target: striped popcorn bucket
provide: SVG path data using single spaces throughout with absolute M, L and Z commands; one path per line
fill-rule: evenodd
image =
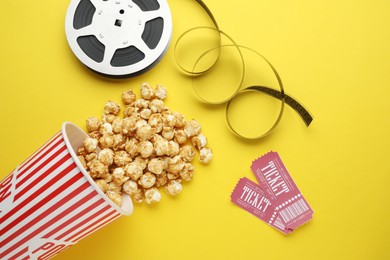
M 131 215 L 134 206 L 129 196 L 123 194 L 123 201 L 120 207 L 113 203 L 97 186 L 78 160 L 75 152 L 87 135 L 79 128 L 73 124 L 67 122 L 63 124 L 62 129 L 36 152 L 14 170 L 10 175 L 0 182 L 0 259 L 49 259 L 63 250 L 73 245 L 83 238 L 94 232 L 123 215 Z

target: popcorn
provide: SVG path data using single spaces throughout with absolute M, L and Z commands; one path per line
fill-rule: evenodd
M 154 90 L 150 85 L 149 83 L 143 83 L 141 86 L 141 96 L 145 99 L 149 100 L 150 99 L 154 96 Z
M 185 163 L 183 168 L 181 172 L 179 173 L 182 180 L 183 179 L 185 181 L 191 181 L 193 177 L 194 170 L 194 166 L 190 163 Z
M 160 85 L 157 85 L 155 91 L 155 95 L 158 99 L 162 100 L 166 98 L 167 94 L 167 90 L 164 86 Z
M 89 117 L 88 119 L 87 117 L 86 123 L 87 131 L 90 133 L 98 130 L 100 125 L 100 122 L 98 118 L 96 117 Z
M 195 120 L 193 119 L 184 124 L 184 131 L 187 135 L 189 137 L 195 136 L 199 134 L 201 129 L 201 127 L 199 123 Z
M 129 177 L 127 176 L 125 176 L 125 172 L 123 168 L 122 167 L 118 167 L 113 170 L 112 177 L 113 177 L 112 180 L 117 186 L 121 187 L 125 182 L 129 180 Z
M 129 117 L 135 112 L 135 108 L 132 106 L 126 106 L 123 112 L 123 116 L 124 118 Z
M 148 124 L 153 128 L 154 128 L 156 133 L 160 133 L 162 131 L 163 127 L 163 122 L 162 115 L 160 114 L 153 114 L 149 117 L 148 122 Z
M 83 146 L 86 152 L 89 153 L 93 152 L 97 149 L 98 145 L 98 141 L 95 139 L 90 138 L 86 138 L 83 142 Z
M 151 117 L 152 111 L 150 109 L 146 108 L 146 109 L 141 110 L 140 114 L 141 118 L 145 119 L 149 119 L 150 115 Z
M 149 172 L 147 172 L 141 176 L 139 181 L 138 183 L 144 188 L 150 188 L 155 184 L 156 180 L 156 179 L 155 175 Z
M 98 142 L 100 147 L 104 149 L 105 148 L 112 148 L 114 143 L 114 139 L 112 135 L 110 134 L 103 134 L 99 139 L 99 141 Z
M 174 112 L 173 114 L 175 118 L 175 127 L 179 129 L 180 129 L 184 128 L 186 121 L 184 115 L 181 114 L 177 112 Z
M 134 107 L 139 109 L 148 108 L 150 103 L 150 102 L 142 98 L 143 99 L 139 98 L 141 99 L 137 99 L 134 104 Z
M 83 166 L 85 168 L 87 168 L 87 164 L 85 158 L 83 156 L 79 155 L 78 158 L 80 162 Z
M 111 101 L 107 101 L 104 107 L 104 110 L 105 114 L 109 114 L 118 115 L 118 114 L 120 110 L 120 105 L 118 103 Z
M 179 154 L 183 160 L 187 162 L 191 162 L 195 156 L 196 155 L 196 151 L 195 150 L 192 146 L 188 145 L 184 145 L 186 146 L 181 147 L 179 153 Z
M 164 107 L 164 102 L 162 100 L 158 99 L 153 99 L 150 104 L 150 108 L 153 113 L 161 112 Z
M 113 174 L 107 174 L 103 179 L 107 184 L 111 183 L 113 178 L 112 175 Z
M 153 203 L 158 202 L 161 200 L 161 194 L 157 188 L 150 188 L 145 191 L 145 202 L 149 204 Z
M 136 129 L 137 130 L 143 126 L 148 125 L 146 120 L 142 119 L 139 118 L 139 116 L 138 114 L 136 125 L 135 123 Z
M 133 158 L 136 157 L 139 153 L 139 141 L 137 139 L 133 138 L 126 142 L 125 147 L 124 147 L 127 153 L 128 152 Z
M 139 148 L 140 146 L 140 153 L 141 157 L 146 158 L 147 158 L 152 155 L 154 148 L 153 149 L 153 144 L 149 141 L 143 141 L 142 143 L 141 141 Z
M 161 156 L 167 154 L 168 150 L 168 141 L 160 136 L 158 134 L 157 137 L 155 139 L 154 145 L 154 149 L 155 151 L 157 156 Z
M 193 145 L 197 150 L 201 150 L 202 148 L 206 146 L 207 142 L 207 140 L 205 136 L 201 133 L 199 135 L 192 138 L 191 141 Z
M 108 185 L 106 181 L 103 179 L 96 179 L 95 182 L 96 184 L 100 189 L 101 190 L 105 193 L 108 189 Z
M 163 137 L 167 140 L 172 140 L 174 136 L 174 129 L 173 131 L 172 127 L 163 127 L 162 134 Z
M 114 153 L 111 149 L 107 148 L 106 148 L 102 150 L 101 150 L 98 155 L 98 160 L 105 165 L 109 166 L 113 163 L 114 159 Z
M 131 116 L 123 119 L 122 126 L 122 133 L 129 136 L 132 136 L 134 132 L 137 128 L 136 124 L 137 120 L 137 117 L 135 116 Z
M 179 144 L 185 144 L 187 141 L 187 136 L 185 132 L 183 132 L 185 131 L 181 129 L 174 131 L 174 140 Z
M 116 151 L 115 154 L 114 159 L 115 165 L 120 166 L 124 166 L 131 162 L 132 160 L 131 156 L 125 151 Z
M 111 124 L 111 123 L 106 122 L 106 123 L 101 124 L 99 128 L 99 133 L 102 135 L 108 134 L 112 134 L 113 132 L 113 128 Z
M 200 154 L 199 161 L 203 163 L 209 163 L 211 160 L 213 156 L 212 152 L 210 148 L 203 148 L 200 150 Z
M 142 190 L 140 189 L 139 189 L 131 196 L 133 200 L 134 201 L 138 203 L 142 203 L 143 202 L 144 194 Z
M 114 203 L 120 207 L 122 202 L 122 198 L 121 194 L 113 191 L 108 190 L 105 194 L 106 194 L 108 198 L 112 200 Z
M 117 135 L 113 135 L 113 146 L 112 144 L 113 150 L 117 151 L 118 150 L 123 150 L 125 146 L 126 142 L 126 141 L 125 137 L 121 134 L 115 134 Z
M 98 178 L 103 178 L 108 172 L 108 167 L 109 166 L 105 165 L 99 161 L 95 160 L 94 162 L 93 160 L 89 167 L 91 177 L 95 179 Z
M 93 152 L 93 153 L 88 154 L 84 156 L 84 157 L 87 162 L 91 162 L 96 159 L 97 159 L 98 156 L 97 153 Z
M 179 180 L 170 180 L 165 188 L 165 190 L 169 195 L 176 196 L 182 191 L 182 186 Z
M 119 186 L 114 182 L 109 182 L 108 185 L 108 189 L 106 190 L 111 191 L 116 193 L 120 193 L 122 188 Z
M 111 127 L 113 132 L 117 134 L 122 132 L 122 129 L 123 119 L 117 118 L 113 120 L 112 125 Z
M 146 124 L 141 126 L 137 129 L 136 136 L 138 140 L 142 141 L 146 141 L 150 139 L 154 133 L 154 129 L 148 124 L 146 122 Z
M 148 162 L 148 166 L 147 166 L 149 171 L 157 175 L 161 174 L 163 172 L 165 163 L 161 158 L 153 158 Z
M 102 117 L 102 122 L 105 123 L 109 123 L 111 124 L 117 117 L 116 115 L 110 114 L 103 114 Z
M 94 139 L 98 139 L 102 136 L 101 135 L 99 131 L 94 131 L 90 133 L 89 132 L 89 137 L 93 138 Z
M 171 156 L 176 156 L 179 152 L 180 148 L 179 144 L 173 141 L 169 141 L 168 144 L 168 148 L 166 153 L 167 155 L 173 157 Z
M 165 127 L 167 127 L 171 128 L 175 126 L 176 122 L 176 117 L 174 115 L 170 114 L 167 114 L 163 116 L 163 122 Z
M 129 180 L 127 181 L 123 184 L 122 188 L 124 192 L 131 196 L 137 193 L 138 189 L 138 185 L 135 181 Z
M 171 158 L 172 157 L 166 156 L 162 157 L 162 158 L 164 162 L 164 166 L 163 170 L 166 171 L 168 171 L 169 162 Z
M 77 150 L 77 155 L 81 156 L 82 157 L 86 156 L 88 153 L 85 149 L 84 146 L 80 146 Z M 84 141 L 85 143 L 85 140 Z
M 166 172 L 162 172 L 162 173 L 156 176 L 156 187 L 161 187 L 166 185 L 168 181 L 168 178 Z
M 143 158 L 140 156 L 138 157 L 136 157 L 134 161 L 135 162 L 140 165 L 140 167 L 143 169 L 141 170 L 145 170 L 147 166 L 149 160 L 147 158 Z
M 142 166 L 138 162 L 134 161 L 133 162 L 125 166 L 126 175 L 128 176 L 134 181 L 138 180 L 141 176 L 142 176 L 143 172 Z
M 136 99 L 136 95 L 134 94 L 132 90 L 128 90 L 128 91 L 122 93 L 122 96 L 121 96 L 123 104 L 126 105 L 132 105 Z
M 201 132 L 201 125 L 194 119 L 187 121 L 181 113 L 171 111 L 163 104 L 167 94 L 165 86 L 157 85 L 155 89 L 147 83 L 143 83 L 141 87 L 141 95 L 138 99 L 132 90 L 124 91 L 121 97 L 124 108 L 122 117 L 118 116 L 122 106 L 113 101 L 107 101 L 104 106 L 104 112 L 101 120 L 95 117 L 87 117 L 86 124 L 89 137 L 85 139 L 82 146 L 77 149 L 77 155 L 80 162 L 91 176 L 99 188 L 119 207 L 122 202 L 122 193 L 128 194 L 134 202 L 139 203 L 145 202 L 149 204 L 159 202 L 161 198 L 160 187 L 164 188 L 169 195 L 176 196 L 182 191 L 182 181 L 192 181 L 195 169 L 192 163 L 198 151 L 200 163 L 209 163 L 213 156 L 211 149 L 207 147 L 207 139 Z
M 174 180 L 179 178 L 179 173 L 174 173 L 168 172 L 167 175 L 167 179 L 170 180 Z
M 169 159 L 168 166 L 168 170 L 170 173 L 177 174 L 183 169 L 185 162 L 182 160 L 180 155 L 178 155 Z

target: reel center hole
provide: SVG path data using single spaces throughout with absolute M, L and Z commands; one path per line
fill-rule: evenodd
M 122 20 L 116 19 L 115 24 L 115 26 L 121 27 L 122 23 Z
M 122 9 L 118 12 L 121 14 L 124 14 L 125 11 Z

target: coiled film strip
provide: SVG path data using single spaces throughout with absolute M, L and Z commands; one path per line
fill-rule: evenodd
M 227 34 L 220 29 L 215 18 L 210 10 L 202 0 L 196 0 L 196 1 L 210 17 L 214 27 L 196 27 L 188 30 L 181 34 L 176 42 L 174 49 L 176 62 L 181 70 L 192 77 L 192 84 L 195 92 L 202 101 L 209 104 L 217 104 L 226 103 L 225 115 L 227 124 L 230 130 L 236 135 L 241 138 L 251 140 L 258 140 L 270 134 L 278 125 L 282 117 L 285 106 L 286 103 L 297 112 L 308 127 L 311 123 L 313 118 L 309 111 L 295 99 L 289 95 L 285 93 L 283 84 L 281 78 L 272 63 L 261 54 L 253 49 L 238 44 Z M 246 92 L 260 92 L 280 100 L 280 107 L 279 112 L 275 119 L 274 123 L 266 131 L 255 136 L 246 136 L 240 133 L 232 124 L 230 118 L 230 112 L 231 104 L 237 97 Z M 240 82 L 237 86 L 235 91 L 230 97 L 217 101 L 213 101 L 209 100 L 197 92 L 195 83 L 196 78 L 210 71 L 217 63 L 223 48 L 235 48 L 237 51 L 241 60 L 242 66 L 242 74 Z M 218 36 L 218 46 L 216 46 L 204 51 L 195 61 L 192 68 L 187 68 L 179 61 L 177 51 L 182 40 L 184 38 L 189 34 L 197 30 L 206 30 L 204 29 L 214 31 Z M 278 90 L 265 86 L 251 86 L 243 88 L 242 83 L 244 81 L 245 73 L 245 62 L 242 54 L 242 50 L 246 50 L 251 52 L 267 63 L 277 80 L 279 89 Z M 197 70 L 197 65 L 205 55 L 216 50 L 218 53 L 216 57 L 209 67 L 203 69 Z M 225 45 L 220 44 L 222 43 L 221 36 L 223 36 L 231 42 Z
M 147 71 L 159 62 L 167 50 L 169 45 L 172 33 L 172 22 L 171 13 L 168 5 L 165 0 L 72 0 L 67 11 L 65 25 L 67 40 L 73 52 L 81 62 L 92 70 L 105 76 L 117 78 L 136 76 Z

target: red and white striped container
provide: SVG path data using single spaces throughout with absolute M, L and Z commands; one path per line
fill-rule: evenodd
M 87 135 L 79 128 L 73 124 L 67 122 L 63 124 L 62 129 L 36 152 L 14 170 L 10 175 L 0 182 L 0 259 L 49 259 L 63 250 L 73 245 L 83 238 L 94 232 L 123 215 L 131 215 L 134 206 L 129 196 L 123 195 L 123 201 L 120 207 L 113 203 L 97 186 L 78 160 L 75 152 Z

